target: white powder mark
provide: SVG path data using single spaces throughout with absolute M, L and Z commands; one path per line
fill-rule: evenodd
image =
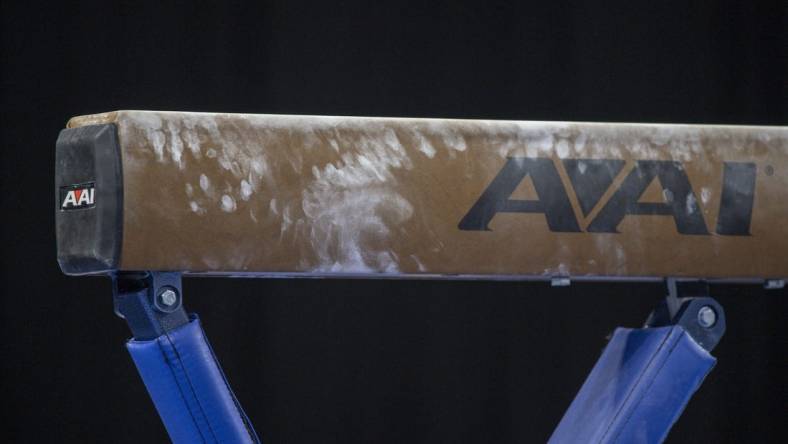
M 711 190 L 707 187 L 702 187 L 701 190 L 701 200 L 704 204 L 708 203 L 711 197 Z
M 140 113 L 134 113 L 134 119 L 138 126 L 146 130 L 156 130 L 162 128 L 162 123 L 161 119 L 157 113 L 151 112 L 144 112 Z
M 388 249 L 380 249 L 393 228 L 399 226 L 412 217 L 413 208 L 409 202 L 396 192 L 393 169 L 412 169 L 412 162 L 393 131 L 382 128 L 371 128 L 341 156 L 343 160 L 312 168 L 313 181 L 303 193 L 302 206 L 311 243 L 319 261 L 316 271 L 351 272 L 397 272 L 397 260 Z M 283 224 L 289 227 L 288 218 L 283 217 Z
M 226 142 L 222 151 L 218 158 L 218 162 L 223 169 L 229 171 L 237 178 L 243 176 L 240 165 L 238 161 L 240 159 L 245 159 L 245 154 L 241 152 L 237 146 L 230 142 Z
M 268 173 L 268 166 L 266 161 L 264 157 L 259 156 L 251 160 L 251 169 L 257 174 L 262 176 Z
M 241 196 L 243 200 L 248 201 L 253 192 L 251 185 L 245 180 L 242 180 L 241 183 L 240 188 L 241 192 Z
M 665 203 L 670 203 L 672 202 L 674 197 L 672 192 L 668 189 L 663 189 L 662 193 L 663 197 Z
M 164 160 L 164 147 L 166 139 L 164 133 L 158 130 L 153 131 L 149 132 L 148 136 L 151 141 L 155 153 L 158 161 L 163 162 Z
M 231 170 L 232 166 L 231 161 L 223 152 L 222 154 L 218 159 L 218 161 L 220 165 L 223 169 L 227 170 Z
M 203 261 L 209 269 L 219 269 L 221 262 L 215 258 L 211 257 L 203 257 Z
M 284 206 L 282 213 L 282 221 L 280 229 L 280 234 L 283 235 L 288 229 L 292 225 L 292 220 L 290 216 L 290 206 Z
M 700 153 L 702 149 L 700 142 L 700 134 L 698 130 L 694 129 L 687 129 L 679 133 L 674 134 L 670 141 L 671 153 L 674 160 L 687 161 L 691 160 L 694 154 Z
M 398 270 L 397 261 L 397 257 L 391 252 L 388 251 L 378 252 L 377 259 L 380 269 L 387 273 L 396 273 Z
M 463 135 L 450 130 L 448 131 L 444 130 L 442 136 L 443 134 L 443 142 L 450 148 L 457 151 L 464 151 L 467 149 L 467 145 Z
M 415 134 L 418 141 L 418 147 L 419 151 L 426 155 L 430 159 L 434 158 L 436 151 L 435 149 L 425 137 L 420 134 Z
M 331 139 L 329 142 L 330 146 L 335 150 L 333 151 L 339 152 L 339 147 L 338 143 L 335 139 Z
M 242 170 L 241 165 L 238 161 L 232 161 L 230 170 L 232 171 L 233 175 L 237 178 L 239 178 L 245 175 Z
M 617 267 L 622 268 L 620 267 L 625 267 L 626 263 L 626 255 L 623 248 L 620 246 L 616 246 L 616 253 Z
M 168 122 L 167 127 L 169 131 L 170 137 L 170 142 L 168 146 L 173 162 L 177 164 L 181 170 L 185 167 L 182 161 L 183 144 L 180 138 L 179 133 L 177 128 L 173 122 Z
M 563 159 L 569 156 L 569 143 L 565 140 L 560 140 L 556 145 L 556 151 L 559 158 Z
M 667 144 L 670 140 L 674 133 L 674 129 L 670 127 L 666 126 L 657 126 L 653 128 L 652 133 L 650 139 L 651 143 L 658 146 L 662 146 Z
M 191 191 L 186 191 L 191 199 L 199 186 L 212 203 L 194 200 L 209 209 L 215 204 L 226 211 L 235 211 L 240 202 L 250 200 L 264 179 L 272 187 L 276 185 L 269 169 L 260 133 L 253 134 L 244 130 L 248 124 L 257 129 L 268 127 L 287 128 L 305 137 L 304 148 L 317 146 L 321 140 L 320 135 L 312 130 L 311 119 L 306 119 L 305 125 L 296 122 L 302 118 L 267 116 L 263 122 L 245 115 L 236 115 L 236 123 L 226 126 L 220 131 L 219 126 L 225 116 L 194 113 L 180 113 L 172 119 L 169 112 L 131 112 L 134 125 L 124 130 L 145 131 L 153 151 L 161 162 L 171 161 L 183 169 L 189 159 L 183 154 L 188 153 L 205 162 L 216 162 L 211 168 L 220 167 L 209 179 L 204 173 L 192 185 Z M 273 144 L 282 143 L 276 135 L 266 140 Z M 300 157 L 300 153 L 294 153 L 293 157 Z
M 385 175 L 385 171 L 365 156 L 360 154 L 356 159 L 358 163 L 362 168 L 366 169 L 372 173 L 378 181 L 385 181 L 386 177 Z
M 256 217 L 252 208 L 250 208 L 249 211 L 250 218 L 256 223 L 258 222 L 258 219 Z
M 542 274 L 546 276 L 561 277 L 569 277 L 570 273 L 569 268 L 563 263 L 559 263 L 558 267 L 545 268 L 542 273 Z
M 277 204 L 277 202 L 275 198 L 273 200 L 272 198 L 269 204 L 269 208 L 270 210 L 273 214 L 278 215 Z
M 574 143 L 575 149 L 579 152 L 583 151 L 585 147 L 587 138 L 587 136 L 586 132 L 582 132 L 575 138 Z
M 206 210 L 200 206 L 197 202 L 193 201 L 190 201 L 190 207 L 192 212 L 199 214 L 205 214 Z
M 686 213 L 689 214 L 693 214 L 697 208 L 697 201 L 693 193 L 689 193 L 687 196 L 686 201 Z
M 651 144 L 641 140 L 637 140 L 631 143 L 630 150 L 635 153 L 637 157 L 642 158 L 649 157 L 648 154 L 651 149 Z
M 205 174 L 201 174 L 200 177 L 199 182 L 200 186 L 203 191 L 207 191 L 210 187 L 210 182 L 208 178 Z
M 410 257 L 416 264 L 420 272 L 425 272 L 426 270 L 426 268 L 416 255 L 410 255 Z
M 191 184 L 186 182 L 185 189 L 187 196 L 192 197 L 193 195 L 193 188 Z
M 234 199 L 230 196 L 226 194 L 222 196 L 221 201 L 221 209 L 226 212 L 231 212 L 235 211 L 236 207 L 236 203 Z
M 164 147 L 166 140 L 164 133 L 161 131 L 162 127 L 162 121 L 157 113 L 136 113 L 133 118 L 133 124 L 145 133 L 151 144 L 158 161 L 163 163 L 164 159 Z M 121 131 L 128 131 L 125 127 Z
M 580 173 L 581 174 L 585 174 L 587 167 L 586 163 L 583 161 L 578 161 L 578 170 Z
M 543 129 L 541 128 L 534 128 L 529 126 L 523 129 L 519 135 L 519 138 L 523 140 L 524 144 L 530 148 L 532 148 L 544 153 L 550 152 L 554 145 L 554 129 L 550 128 Z
M 187 130 L 182 132 L 182 136 L 188 147 L 193 156 L 198 159 L 201 158 L 200 141 L 198 135 L 193 131 L 193 127 L 191 128 L 188 127 L 188 123 L 184 122 Z

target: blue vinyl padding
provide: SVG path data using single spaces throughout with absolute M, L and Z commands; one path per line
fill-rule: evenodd
M 172 441 L 176 443 L 260 443 L 252 426 L 230 388 L 201 327 L 198 317 L 192 314 L 189 323 L 171 331 L 153 340 L 144 341 L 132 340 L 127 343 L 127 347 Z
M 692 396 L 717 361 L 704 349 L 680 326 L 670 326 L 657 328 L 635 329 L 618 328 L 550 439 L 550 443 L 657 443 L 662 442 Z

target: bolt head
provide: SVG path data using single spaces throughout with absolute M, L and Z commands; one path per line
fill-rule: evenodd
M 163 305 L 170 307 L 177 303 L 177 295 L 175 291 L 171 289 L 167 289 L 161 293 L 160 298 Z
M 708 306 L 704 306 L 699 309 L 697 317 L 698 322 L 702 327 L 706 328 L 710 328 L 714 326 L 717 321 L 717 313 L 712 307 Z

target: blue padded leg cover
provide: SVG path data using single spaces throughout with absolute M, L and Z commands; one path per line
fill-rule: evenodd
M 197 315 L 192 315 L 189 323 L 153 340 L 141 341 L 133 339 L 127 343 L 127 347 L 173 443 L 259 443 L 257 436 L 229 386 L 200 325 Z
M 617 329 L 595 366 L 550 439 L 550 443 L 657 443 L 662 442 L 692 396 L 717 361 L 704 349 L 680 326 L 656 328 L 634 329 Z

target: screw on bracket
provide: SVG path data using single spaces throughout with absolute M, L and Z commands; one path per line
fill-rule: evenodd
M 699 309 L 697 316 L 698 324 L 705 328 L 709 328 L 713 327 L 716 323 L 717 319 L 717 314 L 711 306 L 705 305 Z
M 119 272 L 113 275 L 113 289 L 115 312 L 127 322 L 135 339 L 140 340 L 150 340 L 190 322 L 189 318 L 184 309 L 181 288 L 181 277 L 179 273 L 165 272 Z
M 155 308 L 163 312 L 169 313 L 177 309 L 180 304 L 180 299 L 176 288 L 170 287 L 163 287 L 159 292 L 154 302 Z

